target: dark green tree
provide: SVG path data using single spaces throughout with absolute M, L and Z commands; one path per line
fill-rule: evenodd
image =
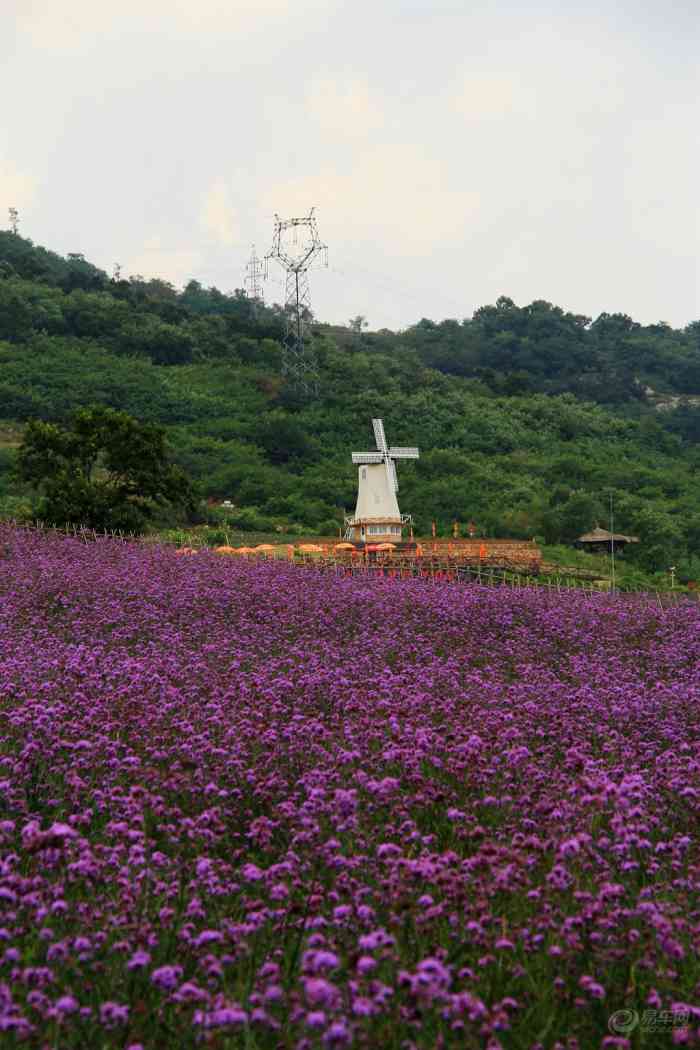
M 635 515 L 632 521 L 634 532 L 639 537 L 640 543 L 631 548 L 630 554 L 634 561 L 648 571 L 657 572 L 668 570 L 672 564 L 676 564 L 686 554 L 686 544 L 683 537 L 682 524 L 657 506 L 646 506 Z
M 31 334 L 33 327 L 33 311 L 27 297 L 21 292 L 21 282 L 11 279 L 0 282 L 0 339 L 16 342 L 24 340 Z
M 605 508 L 599 497 L 583 490 L 574 490 L 562 503 L 558 500 L 542 515 L 542 525 L 546 543 L 571 543 L 579 536 L 588 531 L 596 525 L 604 522 Z
M 308 436 L 308 429 L 295 419 L 279 411 L 275 411 L 259 424 L 256 433 L 256 441 L 264 450 L 270 462 L 275 465 L 287 464 L 295 460 L 310 460 L 314 458 L 315 448 L 313 440 Z
M 57 523 L 77 523 L 100 529 L 140 530 L 159 507 L 180 507 L 192 513 L 196 503 L 193 488 L 182 470 L 170 462 L 163 428 L 154 424 L 142 423 L 125 413 L 102 407 L 77 411 L 67 427 L 33 420 L 27 425 L 17 458 L 19 478 L 33 485 L 40 495 L 37 511 L 43 519 Z

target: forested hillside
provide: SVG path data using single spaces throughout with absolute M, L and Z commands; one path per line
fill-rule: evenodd
M 505 297 L 466 320 L 422 321 L 400 333 L 314 325 L 314 343 L 321 369 L 321 396 L 307 403 L 296 400 L 281 377 L 282 310 L 253 304 L 240 291 L 228 296 L 192 281 L 180 292 L 162 280 L 114 280 L 79 256 L 63 258 L 7 231 L 0 233 L 0 507 L 5 513 L 28 508 L 28 496 L 13 479 L 14 450 L 28 419 L 64 421 L 75 408 L 101 403 L 165 425 L 177 460 L 199 484 L 202 495 L 235 502 L 234 522 L 246 527 L 301 526 L 329 532 L 353 506 L 356 480 L 349 452 L 372 446 L 370 416 L 382 415 L 392 443 L 420 445 L 421 460 L 400 466 L 400 501 L 424 531 L 435 517 L 446 530 L 453 519 L 476 521 L 486 534 L 541 537 L 549 542 L 567 542 L 598 521 L 605 524 L 610 491 L 614 496 L 617 529 L 638 534 L 642 541 L 634 555 L 650 570 L 676 563 L 692 571 L 692 558 L 700 556 L 700 321 L 678 331 L 663 324 L 642 326 L 621 314 L 604 314 L 594 320 L 565 312 L 542 300 L 521 308 Z

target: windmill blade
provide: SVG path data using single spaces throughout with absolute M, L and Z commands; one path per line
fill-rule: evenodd
M 398 482 L 396 467 L 394 461 L 391 459 L 389 459 L 391 470 L 391 474 L 393 482 L 394 492 L 398 492 L 399 487 Z
M 389 455 L 394 459 L 419 459 L 419 449 L 416 447 L 393 447 L 389 449 Z
M 395 480 L 394 465 L 391 459 L 387 456 L 385 459 L 388 487 L 390 492 L 394 491 Z
M 373 419 L 372 421 L 377 448 L 380 452 L 385 453 L 388 451 L 384 428 L 382 419 Z
M 379 452 L 369 452 L 365 453 L 352 453 L 352 462 L 357 465 L 368 464 L 377 464 L 382 462 L 384 458 L 383 454 Z

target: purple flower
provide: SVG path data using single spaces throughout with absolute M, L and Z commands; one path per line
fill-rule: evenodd
M 112 1028 L 127 1023 L 129 1015 L 129 1006 L 110 1001 L 106 1001 L 100 1007 L 99 1014 L 101 1024 L 108 1028 Z
M 353 1000 L 352 1009 L 357 1016 L 367 1017 L 377 1012 L 376 1007 L 372 1001 L 372 1000 L 365 997 L 358 997 Z
M 360 937 L 358 942 L 361 949 L 371 951 L 394 943 L 394 938 L 386 932 L 382 927 L 378 929 Z
M 67 1014 L 75 1012 L 79 1007 L 78 1001 L 72 996 L 67 994 L 62 996 L 57 1000 L 56 999 L 55 1007 L 60 1013 Z
M 325 950 L 315 950 L 305 952 L 302 962 L 302 969 L 316 973 L 337 968 L 340 964 L 340 960 L 335 953 Z
M 683 599 L 669 607 L 644 597 L 505 587 L 323 572 L 272 559 L 264 564 L 215 556 L 178 557 L 164 544 L 63 536 L 0 524 L 0 697 L 3 712 L 0 799 L 14 820 L 0 821 L 0 1039 L 28 1045 L 54 1024 L 70 1044 L 74 1025 L 101 1026 L 106 1037 L 139 1050 L 125 1005 L 110 1001 L 121 985 L 134 985 L 133 1014 L 145 979 L 152 989 L 149 1022 L 153 1045 L 180 1044 L 235 1038 L 250 1024 L 260 1045 L 291 1038 L 298 1050 L 377 1042 L 392 1017 L 400 1019 L 414 1045 L 460 1045 L 475 1033 L 490 1050 L 534 1041 L 527 1006 L 504 994 L 549 971 L 561 1050 L 574 1050 L 607 992 L 609 973 L 626 960 L 648 979 L 637 1011 L 687 1009 L 687 1028 L 678 1021 L 672 1038 L 693 1042 L 699 1005 L 677 1003 L 697 939 L 697 821 L 700 798 L 700 604 Z M 549 439 L 548 407 L 533 403 L 535 444 Z M 239 1004 L 227 997 L 245 974 L 246 999 Z M 598 1041 L 619 1049 L 630 1041 L 613 1031 Z M 608 426 L 590 416 L 591 435 Z
M 211 930 L 203 930 L 192 942 L 194 948 L 199 948 L 208 944 L 217 943 L 223 941 L 223 936 L 219 931 Z
M 149 953 L 142 949 L 137 949 L 128 961 L 126 965 L 128 970 L 132 971 L 133 970 L 145 968 L 151 962 L 151 957 Z
M 322 978 L 309 978 L 304 981 L 304 989 L 307 1000 L 311 1005 L 330 1006 L 337 1000 L 338 990 L 334 985 Z
M 151 975 L 151 982 L 164 991 L 172 991 L 178 984 L 182 976 L 183 970 L 181 966 L 177 965 L 165 965 L 153 971 Z
M 224 1027 L 241 1025 L 247 1023 L 248 1017 L 246 1011 L 236 1006 L 231 1006 L 215 1010 L 209 1016 L 209 1024 L 213 1027 Z
M 340 1020 L 332 1023 L 327 1030 L 323 1038 L 324 1045 L 329 1046 L 343 1046 L 348 1044 L 351 1038 L 351 1034 L 349 1029 L 344 1021 Z

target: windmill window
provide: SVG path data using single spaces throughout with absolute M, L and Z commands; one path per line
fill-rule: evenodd
M 362 480 L 366 480 L 367 473 L 366 468 L 367 467 L 363 467 L 362 470 Z

